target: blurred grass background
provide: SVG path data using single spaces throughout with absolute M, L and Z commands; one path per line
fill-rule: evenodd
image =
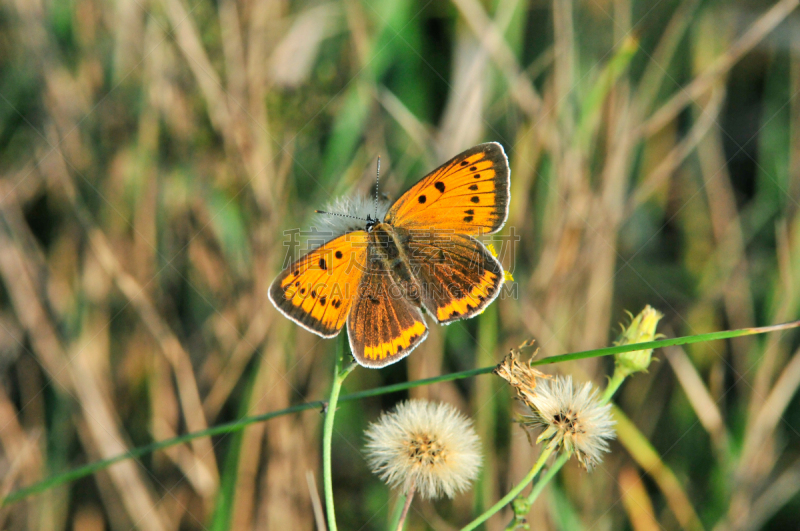
M 312 226 L 314 210 L 338 195 L 371 192 L 376 156 L 383 157 L 382 190 L 392 199 L 442 161 L 481 141 L 501 141 L 512 163 L 510 221 L 495 245 L 515 279 L 513 292 L 477 318 L 444 328 L 432 324 L 430 338 L 406 360 L 380 372 L 357 368 L 344 392 L 497 363 L 510 348 L 533 336 L 545 355 L 609 345 L 626 310 L 637 312 L 648 302 L 666 314 L 660 331 L 676 336 L 800 319 L 800 17 L 796 1 L 569 0 L 348 0 L 287 2 L 274 0 L 4 0 L 0 1 L 0 490 L 3 494 L 51 475 L 155 440 L 326 396 L 335 342 L 311 335 L 277 314 L 265 294 L 287 253 L 285 230 Z M 649 373 L 633 377 L 618 394 L 619 439 L 605 462 L 589 476 L 571 462 L 530 511 L 534 529 L 797 529 L 800 506 L 800 340 L 795 332 L 659 351 Z M 309 411 L 115 465 L 107 470 L 0 510 L 2 529 L 75 530 L 314 529 L 311 491 L 319 486 L 321 414 Z M 413 504 L 408 529 L 456 529 L 522 479 L 536 457 L 524 433 L 514 425 L 511 393 L 493 376 L 414 389 L 409 395 L 452 402 L 475 418 L 484 446 L 486 466 L 473 492 L 449 501 Z M 341 405 L 334 438 L 334 484 L 341 529 L 384 529 L 394 498 L 364 465 L 362 429 L 406 393 Z M 556 368 L 603 385 L 612 361 L 598 358 Z M 506 511 L 485 528 L 499 531 L 510 519 Z

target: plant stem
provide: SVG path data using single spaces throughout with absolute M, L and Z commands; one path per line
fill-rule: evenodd
M 535 484 L 527 496 L 514 499 L 515 513 L 514 519 L 510 522 L 505 531 L 514 531 L 525 524 L 525 518 L 533 504 L 544 489 L 571 457 L 568 453 L 560 453 L 553 464 Z
M 605 403 L 609 402 L 627 376 L 622 371 L 615 369 L 615 370 L 601 398 L 601 402 Z
M 401 493 L 396 500 L 394 508 L 386 528 L 389 531 L 394 531 L 397 527 L 397 525 L 400 520 L 403 510 L 405 506 L 406 498 L 406 493 Z
M 570 454 L 566 453 L 561 453 L 554 463 L 533 487 L 527 497 L 527 501 L 529 506 L 533 504 L 552 478 L 557 474 L 570 458 Z
M 333 494 L 331 464 L 331 448 L 334 419 L 342 384 L 345 379 L 355 366 L 354 361 L 344 366 L 347 338 L 345 334 L 341 334 L 338 344 L 335 358 L 333 379 L 325 416 L 323 430 L 323 483 L 328 525 L 328 531 L 337 531 Z
M 400 517 L 394 530 L 395 531 L 402 531 L 404 527 L 405 521 L 412 501 L 415 493 L 415 484 L 411 483 L 405 497 L 405 501 Z
M 468 531 L 473 530 L 513 500 L 535 477 L 544 465 L 547 459 L 552 453 L 554 449 L 552 446 L 547 446 L 542 452 L 538 459 L 529 472 L 522 481 L 512 488 L 504 497 L 462 529 L 461 531 Z

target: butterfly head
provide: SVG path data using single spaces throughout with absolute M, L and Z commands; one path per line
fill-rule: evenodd
M 377 218 L 373 218 L 372 215 L 367 215 L 366 222 L 365 230 L 368 232 L 371 232 L 374 226 L 380 222 Z

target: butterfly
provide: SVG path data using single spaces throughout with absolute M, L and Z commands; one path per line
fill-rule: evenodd
M 364 225 L 331 240 L 305 255 L 280 273 L 273 282 L 268 293 L 271 302 L 287 317 L 308 330 L 325 338 L 336 337 L 346 323 L 351 351 L 357 362 L 365 367 L 378 368 L 394 363 L 405 357 L 427 337 L 428 330 L 422 309 L 441 325 L 480 314 L 499 294 L 505 277 L 501 264 L 476 237 L 499 231 L 507 221 L 510 190 L 510 168 L 502 145 L 492 142 L 475 146 L 454 157 L 424 177 L 392 204 L 382 221 L 370 215 L 363 219 Z

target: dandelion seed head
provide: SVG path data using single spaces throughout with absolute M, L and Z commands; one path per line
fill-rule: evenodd
M 583 467 L 589 471 L 602 460 L 602 453 L 609 451 L 608 441 L 615 437 L 614 423 L 610 413 L 610 404 L 601 402 L 597 392 L 589 382 L 579 387 L 573 387 L 572 378 L 559 376 L 554 379 L 539 381 L 535 393 L 531 393 L 527 402 L 531 410 L 531 414 L 525 417 L 525 425 L 543 430 L 536 443 L 544 442 L 570 454 L 574 454 Z
M 331 232 L 331 239 L 356 230 L 365 230 L 365 221 L 344 216 L 353 216 L 357 218 L 365 219 L 369 216 L 375 218 L 375 198 L 357 195 L 349 197 L 340 197 L 328 203 L 324 210 L 330 214 L 321 216 L 322 229 Z M 389 203 L 385 201 L 378 201 L 377 220 L 383 220 L 390 207 Z M 342 214 L 343 216 L 332 214 Z
M 367 442 L 365 451 L 370 468 L 392 488 L 401 488 L 405 490 L 413 486 L 417 494 L 426 499 L 438 498 L 444 495 L 451 498 L 456 494 L 467 490 L 478 474 L 481 465 L 480 442 L 470 419 L 449 404 L 428 402 L 424 400 L 411 400 L 398 405 L 394 411 L 382 414 L 379 420 L 369 426 L 365 433 Z

